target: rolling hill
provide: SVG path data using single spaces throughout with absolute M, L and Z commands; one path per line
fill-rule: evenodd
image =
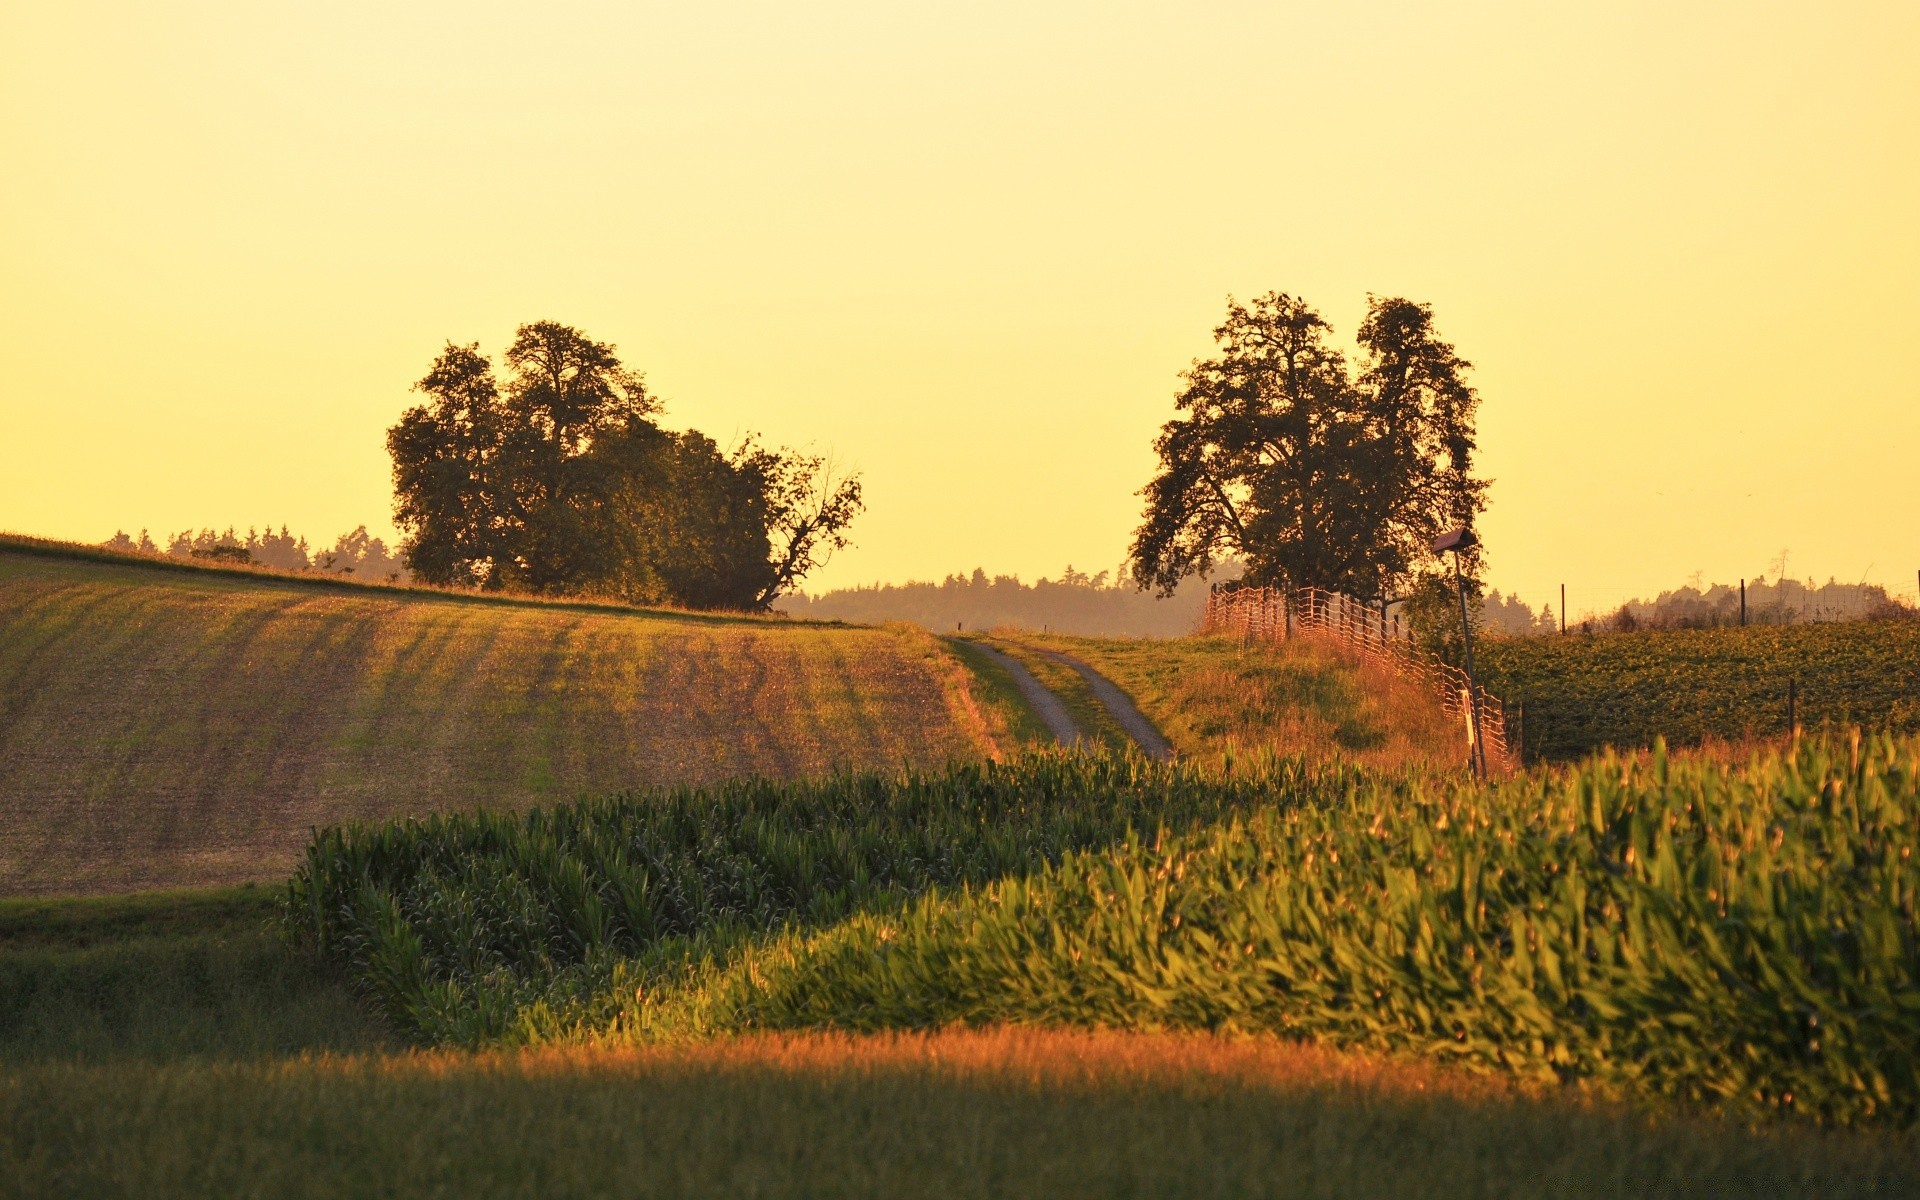
M 192 568 L 14 539 L 0 542 L 0 895 L 116 891 L 284 878 L 312 826 L 453 809 L 513 807 L 653 783 L 706 782 L 751 772 L 781 777 L 981 756 L 998 750 L 996 714 L 976 706 L 967 672 L 931 635 L 904 627 L 882 629 L 488 598 Z

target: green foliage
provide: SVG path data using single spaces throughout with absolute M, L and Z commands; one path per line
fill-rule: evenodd
M 1605 746 L 1644 747 L 1663 735 L 1676 744 L 1775 736 L 1787 732 L 1789 681 L 1795 684 L 1797 720 L 1804 726 L 1855 723 L 1902 732 L 1920 730 L 1920 622 L 1883 621 L 1717 629 L 1644 630 L 1607 634 L 1475 640 L 1476 660 L 1484 684 L 1511 705 L 1525 704 L 1525 748 L 1529 757 L 1569 759 Z
M 1452 665 L 1462 666 L 1465 658 L 1459 590 L 1455 578 L 1446 572 L 1420 573 L 1408 593 L 1403 614 L 1411 626 L 1415 640 L 1427 652 Z M 1467 617 L 1477 641 L 1484 625 L 1484 602 L 1479 584 L 1467 579 Z
M 1071 850 L 1113 843 L 1131 828 L 1189 827 L 1251 800 L 1251 785 L 1133 760 L 1042 754 L 1007 765 L 954 765 L 942 773 L 863 774 L 784 784 L 756 778 L 704 789 L 647 792 L 516 815 L 483 812 L 320 831 L 288 888 L 288 928 L 326 954 L 347 962 L 400 1024 L 430 1039 L 474 1043 L 514 1035 L 527 1008 L 601 986 L 621 956 L 641 956 L 688 942 L 712 949 L 796 923 L 824 926 L 864 908 L 889 909 L 931 887 L 972 885 L 1029 872 Z
M 730 455 L 699 432 L 671 433 L 654 422 L 661 406 L 609 344 L 596 342 L 571 327 L 544 321 L 522 326 L 504 356 L 513 375 L 502 385 L 477 345 L 448 345 L 416 387 L 429 401 L 407 411 L 387 435 L 396 491 L 396 519 L 407 532 L 404 548 L 409 567 L 427 583 L 566 595 L 600 595 L 640 604 L 668 603 L 697 608 L 763 609 L 845 541 L 844 530 L 861 508 L 859 481 L 832 475 L 821 457 L 761 447 L 750 437 Z
M 1075 856 L 1028 879 L 1007 879 L 978 894 L 925 900 L 903 917 L 868 917 L 760 957 L 709 990 L 707 1020 L 725 1026 L 870 1028 L 1012 1021 L 1276 1031 L 1351 1046 L 1407 1051 L 1546 1077 L 1597 1079 L 1645 1094 L 1743 1108 L 1787 1110 L 1834 1122 L 1920 1117 L 1920 942 L 1912 908 L 1920 880 L 1920 745 L 1875 738 L 1857 751 L 1829 743 L 1743 770 L 1610 760 L 1493 790 L 1368 787 L 1324 803 L 1272 807 L 1193 836 Z
M 1214 332 L 1220 355 L 1194 364 L 1175 406 L 1184 414 L 1166 424 L 1155 444 L 1161 470 L 1143 491 L 1149 503 L 1131 550 L 1134 575 L 1169 595 L 1184 577 L 1206 574 L 1225 557 L 1243 560 L 1250 584 L 1336 590 L 1370 602 L 1397 590 L 1421 564 L 1431 562 L 1430 542 L 1443 529 L 1470 525 L 1483 506 L 1485 483 L 1471 476 L 1477 394 L 1464 380 L 1470 365 L 1438 336 L 1430 307 L 1397 298 L 1372 297 L 1357 339 L 1364 356 L 1354 371 L 1328 341 L 1329 324 L 1301 299 L 1271 292 L 1244 306 L 1230 300 L 1226 322 Z
M 333 973 L 309 957 L 295 954 L 269 931 L 274 908 L 272 892 L 251 887 L 213 891 L 145 893 L 113 898 L 0 901 L 0 1067 L 17 1069 L 27 1065 L 259 1059 L 310 1050 L 357 1051 L 389 1045 L 390 1038 Z
M 473 1042 L 571 1037 L 667 1037 L 756 1028 L 896 1028 L 999 1021 L 1272 1031 L 1348 1045 L 1425 1054 L 1530 1076 L 1596 1080 L 1645 1095 L 1853 1122 L 1920 1117 L 1920 861 L 1920 743 L 1883 737 L 1853 744 L 1809 739 L 1796 753 L 1739 768 L 1608 759 L 1487 788 L 1271 764 L 1210 779 L 1184 767 L 1051 756 L 948 774 L 638 797 L 517 818 L 474 817 L 322 833 L 288 895 L 287 924 L 350 966 L 406 1028 L 429 1039 Z

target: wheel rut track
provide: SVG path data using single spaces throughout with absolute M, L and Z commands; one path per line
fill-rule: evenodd
M 1087 663 L 1064 653 L 1048 649 L 1038 649 L 1038 653 L 1077 672 L 1085 680 L 1096 699 L 1122 729 L 1149 758 L 1162 761 L 1170 760 L 1175 756 L 1171 743 L 1137 707 L 1129 695 Z
M 1070 745 L 1082 739 L 1084 735 L 1063 702 L 1039 681 L 1026 666 L 1010 655 L 992 646 L 976 641 L 972 645 L 1007 672 L 1025 700 L 1061 745 Z
M 1166 761 L 1175 757 L 1171 744 L 1124 691 L 1082 660 L 1051 649 L 1027 648 L 1075 671 L 1086 681 L 1094 697 L 1135 744 L 1151 759 Z M 1088 739 L 1086 732 L 1081 729 L 1062 700 L 1037 679 L 1029 669 L 1012 656 L 984 642 L 976 640 L 971 644 L 1007 671 L 1028 703 L 1061 746 Z

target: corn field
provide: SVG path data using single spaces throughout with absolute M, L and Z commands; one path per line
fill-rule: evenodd
M 675 1038 L 760 1028 L 913 1028 L 997 1022 L 1257 1031 L 1443 1059 L 1536 1078 L 1594 1082 L 1629 1094 L 1838 1123 L 1913 1123 L 1920 1114 L 1920 861 L 1920 739 L 1818 738 L 1743 766 L 1611 757 L 1489 785 L 1266 763 L 1205 777 L 1189 767 L 1055 755 L 952 772 L 635 796 L 519 817 L 479 816 L 322 832 L 285 898 L 288 929 L 346 966 L 406 1029 L 438 1042 Z
M 1313 588 L 1292 589 L 1242 587 L 1215 589 L 1209 593 L 1202 628 L 1207 633 L 1224 633 L 1252 640 L 1283 641 L 1297 636 L 1330 640 L 1358 653 L 1362 658 L 1424 683 L 1462 730 L 1467 756 L 1484 772 L 1507 773 L 1519 765 L 1517 739 L 1510 743 L 1504 704 L 1460 670 L 1419 649 L 1412 641 L 1398 637 L 1398 618 L 1391 633 L 1384 612 L 1340 594 Z

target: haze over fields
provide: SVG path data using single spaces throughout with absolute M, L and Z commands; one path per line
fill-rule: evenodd
M 1345 5 L 817 4 L 523 9 L 475 4 L 264 6 L 208 0 L 169 6 L 28 5 L 10 16 L 0 69 L 0 279 L 0 527 L 77 540 L 271 519 L 325 538 L 362 524 L 393 542 L 383 435 L 446 340 L 500 346 L 520 322 L 552 317 L 616 343 L 687 426 L 820 446 L 866 472 L 869 505 L 844 553 L 809 588 L 938 578 L 976 566 L 1029 579 L 1122 553 L 1182 367 L 1207 352 L 1226 297 L 1285 288 L 1319 305 L 1348 339 L 1370 292 L 1432 303 L 1440 331 L 1476 364 L 1491 587 L 1602 612 L 1692 576 L 1732 583 L 1791 549 L 1791 576 L 1913 585 L 1911 447 L 1920 441 L 1907 334 L 1920 320 L 1919 8 L 1910 3 L 1543 6 L 1522 3 Z

